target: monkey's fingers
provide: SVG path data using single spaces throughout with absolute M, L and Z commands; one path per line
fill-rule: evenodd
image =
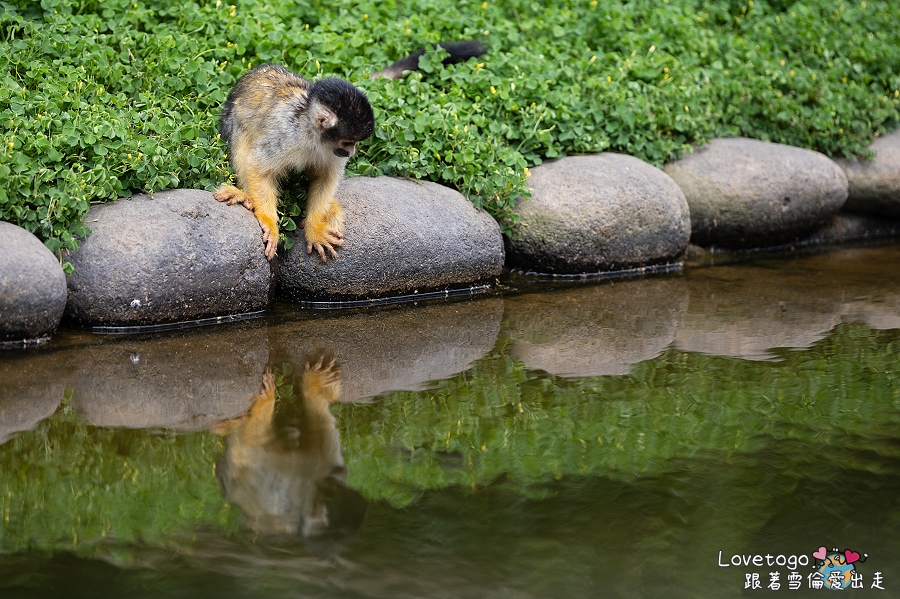
M 305 365 L 305 374 L 317 377 L 320 384 L 324 386 L 329 386 L 340 383 L 341 377 L 340 368 L 336 363 L 336 358 L 332 356 L 326 364 L 326 356 L 322 354 L 316 363 L 308 362 Z
M 277 245 L 277 240 L 270 237 L 266 243 L 265 255 L 270 261 L 276 255 Z
M 270 228 L 260 223 L 263 233 L 263 242 L 265 246 L 265 255 L 270 261 L 276 254 L 278 238 L 274 233 L 273 235 Z
M 214 199 L 220 202 L 230 202 L 232 195 L 226 190 L 218 189 L 213 194 Z
M 325 253 L 325 249 L 327 249 L 333 259 L 339 257 L 332 244 L 325 241 L 319 243 L 307 242 L 307 253 L 311 254 L 314 247 L 323 262 L 328 262 Z M 343 245 L 341 243 L 333 245 Z
M 253 210 L 253 202 L 249 195 L 248 195 L 236 187 L 231 185 L 222 185 L 213 192 L 213 196 L 217 201 L 226 203 L 229 205 L 239 203 L 249 210 Z
M 275 379 L 274 375 L 270 366 L 267 366 L 262 379 L 262 385 L 259 393 L 267 393 L 275 388 Z

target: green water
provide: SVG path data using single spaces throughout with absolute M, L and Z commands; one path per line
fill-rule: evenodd
M 512 293 L 464 301 L 341 313 L 310 312 L 284 305 L 257 321 L 144 336 L 115 336 L 63 330 L 48 347 L 0 354 L 0 597 L 239 597 L 506 598 L 814 596 L 827 590 L 809 589 L 819 547 L 858 552 L 854 594 L 889 597 L 900 590 L 900 246 L 840 250 L 809 256 L 689 269 L 682 275 L 581 286 L 542 293 Z M 800 590 L 788 587 L 792 571 L 801 577 Z

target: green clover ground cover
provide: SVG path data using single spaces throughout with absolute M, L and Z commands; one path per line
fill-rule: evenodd
M 217 0 L 148 3 L 142 0 L 0 0 L 0 217 L 36 233 L 52 251 L 75 247 L 87 230 L 82 220 L 91 203 L 175 187 L 211 188 L 230 177 L 225 145 L 217 138 L 218 113 L 231 86 L 251 65 L 277 61 L 311 78 L 329 75 L 344 76 L 367 92 L 375 108 L 379 127 L 350 167 L 356 173 L 429 179 L 455 188 L 502 221 L 513 217 L 516 197 L 526 193 L 527 169 L 547 158 L 605 150 L 630 154 L 657 165 L 714 136 L 740 135 L 811 148 L 836 156 L 861 153 L 873 136 L 900 125 L 900 4 L 889 0 L 864 2 L 753 0 L 666 0 L 530 2 L 526 0 L 474 3 L 427 0 L 389 2 L 250 0 L 233 5 Z M 480 59 L 444 68 L 439 50 L 430 51 L 421 62 L 422 71 L 399 81 L 371 80 L 368 75 L 428 42 L 475 37 L 486 39 L 491 51 Z M 287 206 L 284 229 L 291 230 L 297 206 Z

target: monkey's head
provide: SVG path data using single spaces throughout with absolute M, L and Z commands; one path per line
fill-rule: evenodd
M 373 132 L 375 124 L 373 110 L 364 93 L 345 80 L 334 78 L 326 78 L 313 83 L 309 91 L 309 109 L 313 124 L 320 135 L 321 141 L 329 148 L 336 157 L 349 158 L 355 153 L 357 142 L 368 138 Z

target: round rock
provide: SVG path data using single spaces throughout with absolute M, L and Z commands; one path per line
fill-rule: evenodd
M 690 235 L 690 220 L 687 203 L 681 190 L 663 171 L 631 156 L 612 153 L 603 153 L 595 155 L 570 157 L 543 164 L 532 169 L 528 183 L 532 193 L 531 200 L 520 200 L 517 209 L 520 219 L 513 226 L 507 249 L 509 263 L 529 271 L 565 274 L 592 273 L 671 263 L 679 260 L 686 250 Z
M 809 150 L 744 138 L 714 139 L 706 146 L 680 160 L 666 165 L 664 170 L 681 186 L 690 207 L 692 242 L 705 247 L 744 248 L 772 246 L 793 241 L 812 231 L 841 209 L 847 197 L 847 178 L 837 164 L 822 154 Z
M 870 213 L 893 218 L 900 218 L 900 130 L 876 139 L 868 148 L 876 154 L 873 160 L 845 159 L 838 160 L 847 177 L 849 186 L 849 195 L 844 208 L 851 211 Z
M 260 228 L 252 213 L 239 205 L 229 206 L 216 202 L 209 192 L 198 190 L 174 190 L 148 195 L 142 195 L 92 207 L 85 219 L 92 232 L 69 257 L 75 272 L 68 277 L 69 297 L 66 315 L 81 324 L 112 326 L 154 325 L 259 311 L 267 307 L 271 272 L 264 254 Z
M 67 295 L 65 275 L 58 260 L 48 248 L 31 233 L 22 228 L 7 222 L 0 222 L 0 343 L 42 339 L 52 333 L 60 323 L 65 308 Z
M 317 253 L 308 254 L 302 228 L 290 233 L 296 244 L 289 250 L 279 250 L 276 268 L 279 293 L 293 300 L 319 299 L 348 300 L 409 294 L 418 292 L 466 287 L 488 280 L 500 274 L 504 260 L 502 236 L 498 225 L 486 212 L 478 210 L 458 192 L 434 183 L 418 182 L 387 177 L 355 177 L 342 181 L 335 197 L 345 212 L 345 245 L 337 249 L 339 257 L 323 263 Z

